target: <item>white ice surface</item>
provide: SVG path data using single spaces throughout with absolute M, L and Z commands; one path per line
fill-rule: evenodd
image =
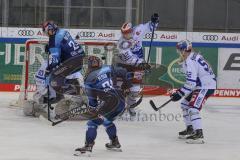
M 240 106 L 240 98 L 227 99 L 221 98 L 210 98 L 202 112 L 205 140 L 206 144 L 186 144 L 185 141 L 177 139 L 177 133 L 185 128 L 181 118 L 177 117 L 177 119 L 172 121 L 165 120 L 159 120 L 160 117 L 158 112 L 154 112 L 148 103 L 149 99 L 153 99 L 157 105 L 164 103 L 169 97 L 149 97 L 144 100 L 140 107 L 140 116 L 134 121 L 126 121 L 126 115 L 124 115 L 124 120 L 117 120 L 116 123 L 118 130 L 119 139 L 122 145 L 123 152 L 115 152 L 107 151 L 104 146 L 108 139 L 103 127 L 99 127 L 96 143 L 91 157 L 81 156 L 83 157 L 73 157 L 74 149 L 83 145 L 85 136 L 86 122 L 73 121 L 65 122 L 54 127 L 49 126 L 41 121 L 37 118 L 24 117 L 21 108 L 9 106 L 9 103 L 17 99 L 17 93 L 6 93 L 0 92 L 0 160 L 83 160 L 87 159 L 96 160 L 170 160 L 240 160 Z M 179 116 L 181 112 L 178 101 L 177 103 L 171 103 L 162 109 L 161 113 L 169 116 L 170 120 L 172 120 L 172 115 Z M 149 121 L 150 115 L 155 113 L 158 119 L 157 121 Z M 148 119 L 146 122 L 146 115 Z

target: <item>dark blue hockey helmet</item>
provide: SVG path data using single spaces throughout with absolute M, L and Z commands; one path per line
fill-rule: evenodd
M 43 23 L 42 26 L 42 30 L 46 35 L 50 36 L 55 34 L 58 29 L 58 26 L 52 21 L 47 21 Z

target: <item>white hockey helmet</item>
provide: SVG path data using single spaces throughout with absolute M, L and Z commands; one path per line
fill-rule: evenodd
M 178 53 L 180 57 L 179 58 L 179 63 L 183 62 L 188 56 L 189 54 L 192 50 L 192 43 L 188 40 L 183 40 L 179 42 L 178 42 L 176 46 L 177 53 Z
M 176 46 L 176 49 L 182 52 L 183 51 L 187 52 L 191 52 L 192 48 L 192 43 L 188 40 L 183 40 L 179 42 L 178 42 Z
M 131 33 L 133 29 L 132 28 L 132 23 L 128 22 L 127 22 L 123 24 L 121 28 L 121 33 L 123 34 L 127 34 Z

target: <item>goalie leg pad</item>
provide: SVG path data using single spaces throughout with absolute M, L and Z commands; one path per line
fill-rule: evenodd
M 23 104 L 23 114 L 26 116 L 37 116 L 36 113 L 40 111 L 40 106 L 42 106 L 36 103 L 37 102 L 30 100 L 26 100 L 28 101 L 24 101 Z

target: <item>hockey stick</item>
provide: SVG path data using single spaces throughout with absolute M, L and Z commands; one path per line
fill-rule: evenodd
M 50 99 L 50 90 L 49 83 L 48 81 L 47 88 L 47 99 L 48 103 L 47 101 L 48 109 L 48 120 L 52 122 L 51 118 L 50 117 L 50 110 L 51 110 L 55 109 L 51 106 Z M 47 60 L 48 58 L 47 63 L 47 67 L 49 70 L 49 56 L 50 54 L 48 50 L 47 54 L 48 52 Z
M 156 107 L 155 102 L 154 104 L 153 100 L 150 100 L 149 102 L 154 110 L 157 111 L 165 106 L 173 100 L 171 99 L 170 99 L 167 101 L 159 107 Z
M 54 126 L 71 118 L 77 115 L 85 113 L 88 111 L 87 107 L 83 108 L 81 107 L 84 105 L 85 105 L 87 104 L 83 104 L 83 105 L 79 107 L 76 107 L 70 110 L 59 115 L 55 115 L 57 116 L 54 118 L 59 119 L 60 119 L 60 120 L 52 122 L 52 126 Z
M 155 26 L 155 21 L 153 24 L 153 29 L 150 43 L 148 56 L 147 61 L 147 65 L 149 63 L 151 51 L 153 39 L 154 38 Z

